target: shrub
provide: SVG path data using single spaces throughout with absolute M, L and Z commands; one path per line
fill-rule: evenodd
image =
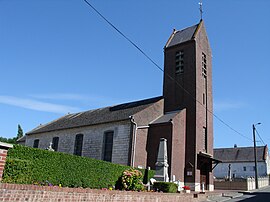
M 142 173 L 138 170 L 133 169 L 135 168 L 131 168 L 129 169 L 124 171 L 122 174 L 121 179 L 120 177 L 121 183 L 121 189 L 124 189 L 128 191 L 132 190 L 133 191 L 140 191 L 144 189 L 144 186 L 142 182 Z
M 13 159 L 7 158 L 6 161 L 5 168 L 3 174 L 3 182 L 10 183 L 28 184 L 32 182 L 32 164 L 31 162 L 27 160 Z
M 167 193 L 176 193 L 178 189 L 177 185 L 175 183 L 171 182 L 155 182 L 153 186 L 155 190 L 160 191 Z
M 35 183 L 40 184 L 48 184 L 57 185 L 61 184 L 64 187 L 73 187 L 105 188 L 113 187 L 123 172 L 125 170 L 129 169 L 129 166 L 120 165 L 94 159 L 67 154 L 65 153 L 55 152 L 27 147 L 19 145 L 14 145 L 14 147 L 8 151 L 8 156 L 2 181 L 9 183 L 16 183 L 31 184 Z M 155 174 L 151 170 L 150 175 Z

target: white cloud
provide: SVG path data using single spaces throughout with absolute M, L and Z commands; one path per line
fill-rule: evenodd
M 59 100 L 86 100 L 89 98 L 86 96 L 78 94 L 62 93 L 57 93 L 53 94 L 35 94 L 30 96 L 36 98 L 40 99 L 44 99 Z
M 29 109 L 39 111 L 50 112 L 64 114 L 70 112 L 80 111 L 80 109 L 78 108 L 65 105 L 62 105 L 45 102 L 37 101 L 39 100 L 21 98 L 10 96 L 0 96 L 0 103 L 14 106 Z
M 123 100 L 106 97 L 105 96 L 93 95 L 74 94 L 70 93 L 54 93 L 52 94 L 34 94 L 30 95 L 31 97 L 39 99 L 48 100 L 65 100 L 78 101 L 88 106 L 97 107 L 108 106 L 125 102 L 127 100 Z
M 228 110 L 235 109 L 245 108 L 247 105 L 247 104 L 242 102 L 236 101 L 232 102 L 234 101 L 214 101 L 214 110 L 217 111 L 224 111 Z

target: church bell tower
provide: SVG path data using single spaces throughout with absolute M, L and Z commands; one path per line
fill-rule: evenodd
M 185 169 L 184 180 L 186 185 L 190 185 L 192 189 L 197 191 L 201 190 L 202 183 L 209 190 L 213 190 L 212 164 L 213 146 L 213 118 L 212 113 L 213 109 L 212 92 L 212 58 L 211 51 L 203 21 L 201 20 L 198 24 L 179 31 L 174 30 L 164 48 L 164 81 L 163 86 L 164 108 L 164 113 L 186 109 L 186 131 L 185 154 Z

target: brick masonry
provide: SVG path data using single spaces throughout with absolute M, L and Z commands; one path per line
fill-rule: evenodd
M 0 142 L 0 182 L 2 179 L 2 177 L 5 165 L 7 154 L 9 148 L 12 148 L 12 145 L 10 144 Z
M 6 160 L 7 152 L 8 151 L 4 149 L 0 149 L 0 179 L 2 179 L 2 176 Z
M 187 202 L 192 201 L 205 201 L 206 197 L 205 195 L 177 193 L 178 194 L 171 194 L 151 192 L 136 192 L 118 191 L 100 190 L 77 188 L 67 188 L 53 187 L 30 185 L 8 184 L 2 183 L 4 184 L 0 184 L 0 201 L 52 201 L 68 202 L 81 201 L 93 201 L 128 202 L 132 201 L 155 202 L 170 202 L 183 201 Z

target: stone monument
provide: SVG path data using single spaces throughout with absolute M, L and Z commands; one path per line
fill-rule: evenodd
M 156 169 L 156 170 L 154 178 L 158 181 L 170 182 L 169 181 L 168 171 L 169 163 L 168 165 L 167 148 L 167 139 L 163 138 L 160 139 L 158 154 L 157 159 L 156 165 L 155 163 Z

